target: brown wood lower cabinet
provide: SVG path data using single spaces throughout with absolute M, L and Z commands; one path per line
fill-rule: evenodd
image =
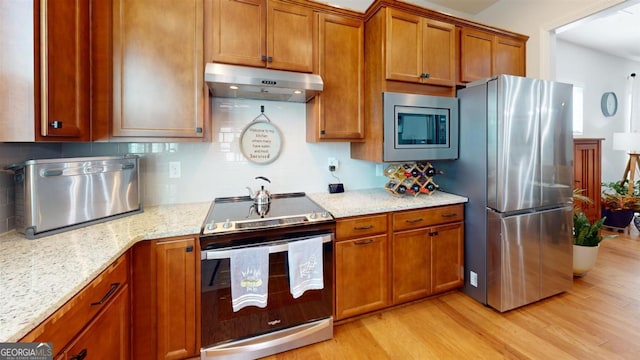
M 59 359 L 81 359 L 84 353 L 86 359 L 130 359 L 130 292 L 128 283 L 129 267 L 129 255 L 127 252 L 112 264 L 76 295 L 42 323 L 19 341 L 24 342 L 53 342 L 54 358 Z
M 129 295 L 129 287 L 125 284 L 123 288 L 118 292 L 104 309 L 78 336 L 60 358 L 68 360 L 90 359 L 92 360 L 129 359 L 130 345 L 130 327 L 129 320 L 130 316 Z
M 188 236 L 140 242 L 134 246 L 132 260 L 132 284 L 133 338 L 132 359 L 185 359 L 199 354 L 197 337 L 198 291 L 196 276 L 199 266 L 196 255 L 199 255 L 197 237 Z
M 388 296 L 388 283 L 387 234 L 336 242 L 335 247 L 336 265 L 336 318 L 341 319 L 383 308 L 389 305 Z
M 463 204 L 451 205 L 338 219 L 337 223 L 335 251 L 336 281 L 336 305 L 335 316 L 338 320 L 437 294 L 463 286 L 463 243 L 464 239 Z
M 394 215 L 394 229 L 410 228 L 423 225 L 416 229 L 396 231 L 393 235 L 392 245 L 392 287 L 393 303 L 397 304 L 414 300 L 463 286 L 463 253 L 464 225 L 461 221 L 463 214 L 463 205 L 454 205 L 432 209 L 402 212 Z

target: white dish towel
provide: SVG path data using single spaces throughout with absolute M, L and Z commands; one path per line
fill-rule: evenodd
M 269 248 L 265 246 L 263 247 L 252 247 L 232 250 L 230 254 L 231 288 L 232 303 L 233 311 L 236 312 L 247 306 L 254 306 L 262 308 L 266 307 L 268 294 L 269 264 Z
M 307 290 L 323 289 L 324 285 L 323 280 L 323 273 L 322 238 L 318 237 L 288 243 L 289 280 L 290 282 L 290 291 L 294 298 L 298 298 Z

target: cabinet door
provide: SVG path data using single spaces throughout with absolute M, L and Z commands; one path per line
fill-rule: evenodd
M 49 140 L 56 141 L 67 140 L 90 141 L 90 127 L 89 104 L 90 98 L 89 29 L 90 1 L 52 1 L 42 0 L 40 4 L 40 63 L 39 70 L 40 86 L 39 90 L 40 102 L 40 121 L 36 122 L 37 135 L 35 140 Z
M 319 29 L 318 40 L 318 74 L 322 76 L 324 87 L 323 92 L 307 103 L 307 141 L 362 139 L 364 134 L 364 26 L 361 20 L 325 14 L 320 14 L 318 23 Z
M 313 67 L 314 14 L 310 8 L 288 4 L 276 1 L 267 1 L 267 67 L 275 69 L 287 70 L 312 73 Z
M 423 36 L 422 21 L 422 17 L 394 9 L 387 9 L 386 28 L 386 79 L 421 83 L 423 70 L 422 57 Z
M 156 245 L 156 264 L 157 320 L 157 350 L 159 359 L 180 359 L 196 355 L 196 257 L 195 238 L 158 241 Z
M 129 359 L 130 357 L 129 291 L 129 287 L 126 283 L 114 296 L 107 305 L 89 324 L 70 345 L 61 358 L 69 360 L 76 359 L 108 360 L 113 359 Z
M 386 235 L 377 236 L 336 242 L 335 247 L 336 291 L 336 309 L 335 313 L 337 320 L 383 308 L 389 304 L 388 295 L 388 281 L 389 271 L 388 264 L 387 239 Z
M 601 143 L 602 139 L 574 139 L 574 189 L 583 190 L 581 194 L 591 199 L 592 203 L 577 202 L 590 221 L 593 222 L 601 218 L 601 200 L 600 196 L 601 190 Z
M 394 233 L 391 247 L 392 255 L 392 287 L 393 303 L 397 304 L 425 297 L 431 293 L 431 258 L 430 231 L 427 227 L 422 229 Z
M 462 27 L 461 32 L 460 76 L 462 82 L 471 82 L 489 77 L 493 74 L 492 61 L 494 55 L 493 48 L 494 35 L 483 31 Z
M 262 57 L 267 55 L 266 46 L 266 2 L 262 0 L 213 0 L 213 15 L 212 22 L 213 26 L 212 37 L 212 59 L 205 59 L 209 61 L 260 67 L 264 67 L 265 63 Z
M 434 227 L 430 229 L 431 241 L 431 266 L 432 292 L 435 294 L 463 286 L 464 282 L 463 277 L 463 251 L 464 228 L 463 223 L 454 223 L 456 224 L 445 225 Z
M 114 95 L 113 136 L 140 137 L 149 137 L 202 138 L 203 131 L 203 0 L 139 0 L 135 1 L 113 0 L 114 25 L 113 34 Z
M 436 85 L 451 86 L 455 86 L 455 71 L 456 59 L 455 55 L 456 43 L 455 25 L 433 20 L 423 19 L 423 27 L 422 64 L 422 68 L 425 75 L 421 78 L 423 83 Z
M 511 39 L 499 36 L 496 36 L 494 46 L 495 44 L 495 54 L 493 74 L 496 75 L 505 74 L 521 76 L 525 76 L 526 71 L 525 66 L 525 60 L 526 54 L 524 42 Z

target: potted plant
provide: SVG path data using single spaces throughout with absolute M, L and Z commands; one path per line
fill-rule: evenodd
M 602 183 L 602 192 L 601 196 L 602 214 L 606 219 L 603 225 L 621 229 L 627 227 L 633 218 L 635 213 L 640 211 L 640 180 L 634 184 L 633 190 L 631 194 L 628 191 L 628 179 L 620 182 L 616 182 Z
M 603 217 L 592 224 L 585 214 L 582 211 L 577 202 L 591 203 L 591 199 L 581 194 L 581 190 L 574 189 L 573 194 L 574 205 L 573 212 L 573 272 L 574 276 L 584 276 L 588 271 L 592 269 L 596 261 L 600 244 L 602 240 L 614 236 L 610 235 L 605 237 L 600 234 L 600 229 L 605 222 L 607 217 Z

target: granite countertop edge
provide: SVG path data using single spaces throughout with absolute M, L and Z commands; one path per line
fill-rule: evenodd
M 388 212 L 457 204 L 468 202 L 468 198 L 453 194 L 440 191 L 437 191 L 429 195 L 423 194 L 417 196 L 409 195 L 394 195 L 383 189 L 371 189 L 357 190 L 334 194 L 326 193 L 311 193 L 307 195 L 318 204 L 330 213 L 337 219 L 356 216 Z

